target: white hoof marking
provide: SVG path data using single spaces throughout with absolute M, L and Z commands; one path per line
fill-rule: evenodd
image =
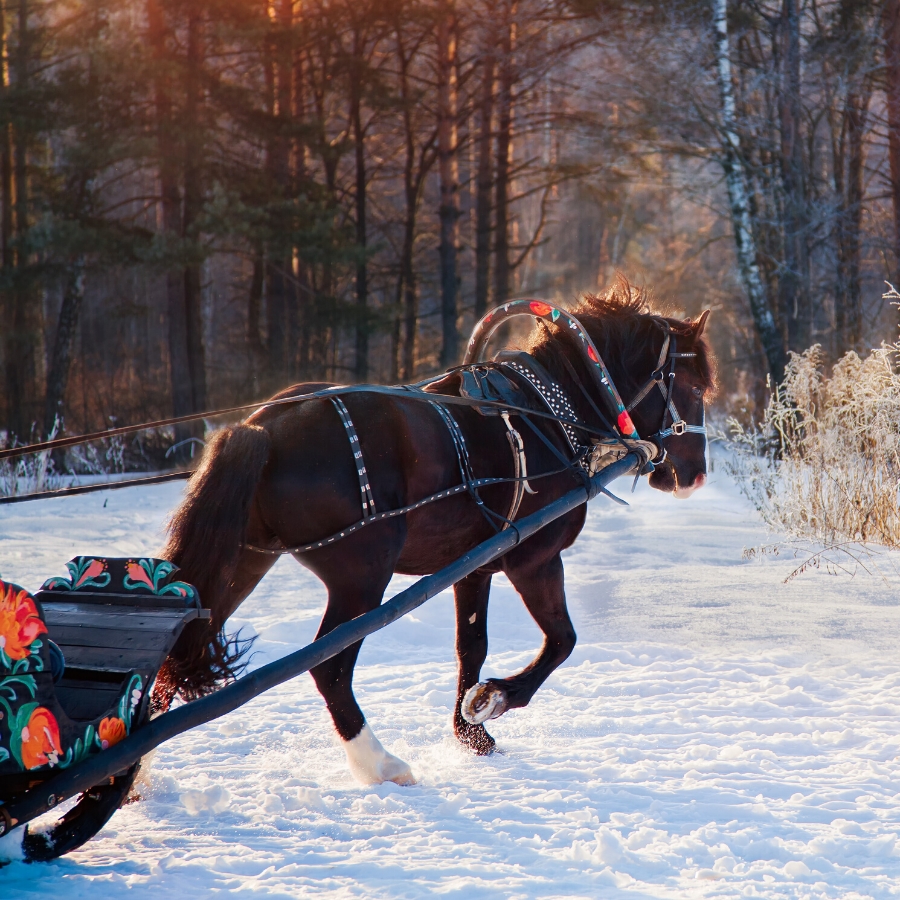
M 408 764 L 402 760 L 386 751 L 371 729 L 368 724 L 364 724 L 359 734 L 351 740 L 344 743 L 350 769 L 356 779 L 366 785 L 379 784 L 390 781 L 400 785 L 413 785 L 416 781 Z
M 490 719 L 497 718 L 507 710 L 507 700 L 506 693 L 500 688 L 483 683 L 478 683 L 469 689 L 463 699 L 461 706 L 461 715 L 469 724 L 478 725 Z

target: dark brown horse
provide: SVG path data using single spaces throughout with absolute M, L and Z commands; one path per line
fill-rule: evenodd
M 235 650 L 220 636 L 223 625 L 278 558 L 253 548 L 292 548 L 312 542 L 360 520 L 360 486 L 347 432 L 331 400 L 317 399 L 262 408 L 240 425 L 220 431 L 211 439 L 200 467 L 170 525 L 170 536 L 163 555 L 181 567 L 180 577 L 196 585 L 218 636 L 199 629 L 184 635 L 157 684 L 157 699 L 164 706 L 178 693 L 189 698 L 207 692 L 234 668 Z M 481 723 L 527 703 L 550 674 L 569 656 L 577 639 L 566 608 L 561 552 L 573 543 L 585 523 L 586 509 L 581 505 L 491 564 L 455 585 L 459 675 L 453 727 L 458 740 L 477 753 L 490 753 L 495 743 Z M 323 580 L 329 595 L 318 636 L 378 606 L 394 572 L 421 575 L 443 568 L 496 530 L 468 493 L 461 493 L 409 513 L 369 525 L 328 546 L 298 554 L 298 560 Z M 715 387 L 710 350 L 701 336 L 706 314 L 695 324 L 651 314 L 643 295 L 623 282 L 603 297 L 587 297 L 573 311 L 595 343 L 627 405 L 649 383 L 668 332 L 682 352 L 666 360 L 674 374 L 671 400 L 687 424 L 702 424 L 704 399 Z M 461 482 L 459 460 L 445 420 L 429 403 L 368 392 L 342 397 L 356 427 L 376 509 L 397 509 Z M 360 648 L 358 643 L 311 671 L 357 777 L 366 782 L 412 782 L 409 766 L 386 752 L 366 723 L 352 691 L 352 674 Z M 487 649 L 487 611 L 492 574 L 505 572 L 546 638 L 535 661 L 514 676 L 478 684 Z M 576 341 L 564 328 L 538 326 L 526 348 L 563 389 L 581 422 L 596 422 L 597 415 L 581 387 L 593 384 Z M 505 424 L 470 407 L 452 406 L 452 414 L 464 434 L 475 477 L 511 477 L 513 466 Z M 659 439 L 668 455 L 650 476 L 650 485 L 681 498 L 706 483 L 706 435 L 684 432 Z M 521 426 L 529 475 L 560 470 L 559 454 L 568 452 L 561 429 L 552 421 L 533 419 L 545 438 Z M 578 476 L 571 470 L 531 482 L 537 492 L 525 495 L 518 515 L 525 516 L 572 490 Z M 655 434 L 665 425 L 663 393 L 651 389 L 632 411 L 633 422 L 643 439 Z M 505 515 L 516 487 L 506 482 L 481 489 L 484 505 Z M 283 397 L 312 392 L 327 385 L 302 383 L 277 396 Z M 436 387 L 449 394 L 452 376 Z

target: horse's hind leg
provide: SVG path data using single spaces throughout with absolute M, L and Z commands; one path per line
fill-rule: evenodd
M 353 671 L 362 644 L 361 640 L 310 671 L 332 717 L 336 731 L 343 742 L 351 771 L 358 780 L 369 785 L 390 781 L 403 785 L 416 783 L 408 764 L 386 751 L 368 725 L 354 695 L 352 684 Z M 327 565 L 310 565 L 328 588 L 328 603 L 316 637 L 322 637 L 338 626 L 377 607 L 391 578 L 396 557 L 391 547 L 380 543 L 337 556 Z
M 547 678 L 570 654 L 576 643 L 576 635 L 566 607 L 563 568 L 561 557 L 557 553 L 552 559 L 535 566 L 508 568 L 506 574 L 522 598 L 528 610 L 545 636 L 543 647 L 534 661 L 518 674 L 507 679 L 492 679 L 471 688 L 464 698 L 461 711 L 467 722 L 477 724 L 500 716 L 509 709 L 526 706 L 534 694 Z
M 458 685 L 453 724 L 455 735 L 462 744 L 481 756 L 493 752 L 496 742 L 481 724 L 472 724 L 464 719 L 460 710 L 462 701 L 469 689 L 478 683 L 482 666 L 485 660 L 488 648 L 487 631 L 487 615 L 491 576 L 477 571 L 454 585 L 456 616 L 456 648 L 458 663 Z

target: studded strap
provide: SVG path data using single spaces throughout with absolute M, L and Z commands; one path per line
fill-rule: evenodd
M 553 415 L 567 418 L 573 421 L 580 420 L 567 396 L 558 383 L 546 383 L 533 372 L 530 368 L 515 361 L 504 361 L 501 365 L 508 367 L 526 379 L 539 395 Z M 559 424 L 573 454 L 577 454 L 581 448 L 575 429 L 570 425 L 560 422 Z
M 358 436 L 347 407 L 339 397 L 332 397 L 331 401 L 339 415 L 348 437 L 356 468 L 359 482 L 363 519 L 376 513 L 374 497 L 364 461 Z

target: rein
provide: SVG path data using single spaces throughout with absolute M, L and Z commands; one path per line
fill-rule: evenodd
M 80 435 L 55 439 L 11 448 L 0 449 L 0 461 L 40 452 L 44 452 L 151 429 L 164 427 L 251 410 L 260 411 L 269 407 L 302 402 L 314 399 L 324 399 L 354 393 L 374 393 L 430 402 L 437 396 L 441 396 L 441 403 L 471 407 L 489 407 L 514 413 L 525 413 L 548 419 L 564 421 L 550 413 L 487 400 L 474 401 L 464 397 L 429 393 L 421 388 L 445 376 L 442 374 L 413 385 L 338 385 L 309 393 L 176 417 Z M 609 430 L 592 428 L 576 421 L 569 421 L 564 424 L 575 425 L 583 430 L 606 437 L 615 437 Z
M 600 429 L 580 420 L 564 392 L 554 380 L 540 377 L 528 366 L 504 363 L 532 387 L 547 407 L 547 411 L 481 398 L 437 394 L 423 390 L 443 375 L 410 385 L 392 386 L 368 385 L 336 386 L 309 393 L 69 437 L 0 450 L 0 460 L 87 443 L 92 441 L 229 414 L 316 399 L 330 399 L 339 415 L 350 440 L 360 484 L 363 519 L 337 534 L 301 549 L 315 549 L 350 533 L 365 524 L 407 512 L 427 503 L 467 490 L 487 517 L 502 520 L 504 529 L 510 526 L 525 491 L 531 492 L 521 437 L 510 423 L 509 414 L 518 414 L 546 443 L 546 439 L 530 421 L 528 415 L 556 422 L 575 457 L 570 461 L 557 454 L 566 465 L 562 470 L 531 477 L 538 478 L 568 470 L 595 472 L 606 458 L 617 458 L 636 450 L 646 461 L 641 471 L 646 474 L 665 459 L 666 452 L 655 442 L 640 439 L 629 414 L 650 392 L 656 383 L 666 400 L 661 424 L 654 441 L 689 433 L 706 434 L 705 417 L 700 426 L 685 423 L 672 401 L 676 359 L 697 354 L 676 352 L 674 335 L 666 324 L 662 351 L 656 368 L 628 407 L 624 405 L 606 366 L 588 333 L 573 315 L 542 300 L 513 300 L 485 316 L 473 331 L 462 370 L 476 363 L 493 332 L 512 316 L 530 315 L 546 326 L 547 322 L 570 328 L 580 340 L 589 371 L 612 414 L 615 428 L 600 410 L 563 354 L 565 365 L 601 423 Z M 438 409 L 452 436 L 464 483 L 399 510 L 377 513 L 354 426 L 341 396 L 362 391 L 428 402 Z M 503 418 L 514 459 L 515 476 L 510 479 L 474 479 L 468 464 L 468 455 L 460 430 L 443 405 L 464 406 L 493 411 Z M 26 494 L 0 500 L 3 504 L 190 477 L 194 472 L 188 471 L 142 479 Z M 516 483 L 516 491 L 507 517 L 486 509 L 477 492 L 479 487 L 497 483 Z M 576 439 L 576 430 L 593 437 L 592 447 L 583 447 Z M 667 387 L 663 385 L 665 361 L 670 362 Z M 300 552 L 301 548 L 274 551 L 252 547 L 259 552 Z M 665 428 L 668 415 L 673 425 Z

